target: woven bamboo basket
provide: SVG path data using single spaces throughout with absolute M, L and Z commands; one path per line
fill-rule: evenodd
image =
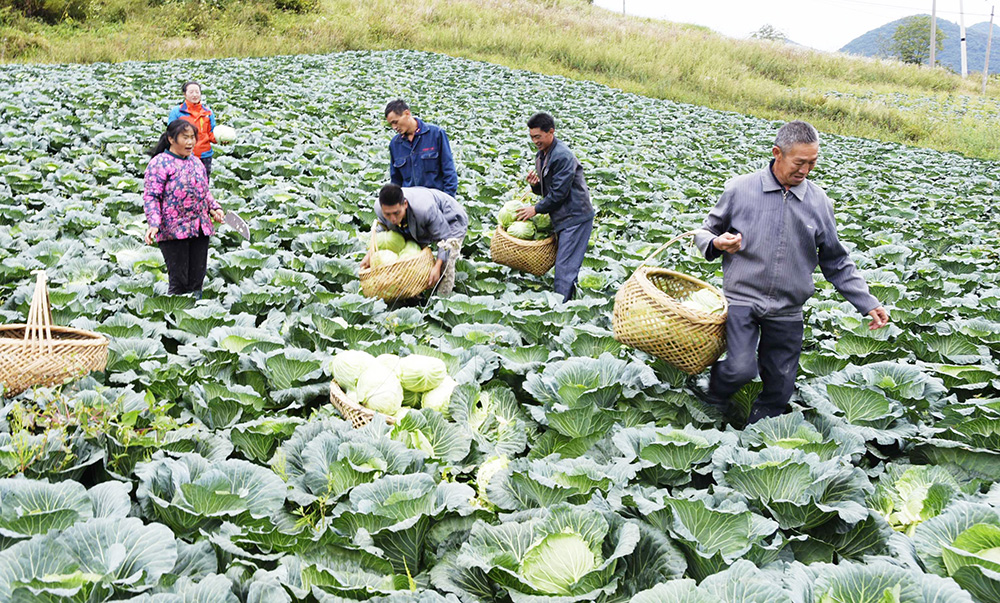
M 490 246 L 491 258 L 494 262 L 539 276 L 543 275 L 549 271 L 555 264 L 557 249 L 557 242 L 554 236 L 539 240 L 525 240 L 510 236 L 502 226 L 498 225 Z
M 428 281 L 435 262 L 430 247 L 426 247 L 420 253 L 408 258 L 375 268 L 361 269 L 359 274 L 362 293 L 367 297 L 377 297 L 389 302 L 414 297 L 428 289 Z M 373 223 L 369 245 L 369 253 L 374 255 L 377 221 Z
M 331 382 L 330 391 L 330 398 L 331 402 L 344 419 L 351 422 L 353 428 L 359 428 L 368 424 L 374 417 L 378 413 L 370 409 L 364 407 L 357 403 L 350 400 L 336 382 Z M 388 416 L 383 414 L 382 416 L 387 424 L 394 425 L 396 421 L 394 417 Z
M 26 324 L 16 324 L 0 326 L 0 382 L 6 396 L 14 396 L 35 385 L 53 386 L 84 375 L 92 371 L 103 371 L 107 364 L 108 354 L 108 339 L 98 333 L 73 328 L 53 326 L 46 281 L 46 271 L 37 271 L 36 284 Z
M 696 278 L 667 269 L 644 265 L 679 239 L 695 235 L 693 231 L 679 235 L 662 246 L 647 258 L 616 294 L 613 312 L 613 332 L 616 340 L 660 358 L 688 374 L 698 374 L 717 360 L 726 349 L 725 332 L 728 305 L 723 294 L 715 287 Z M 702 288 L 712 291 L 723 301 L 723 311 L 719 315 L 692 309 L 681 304 L 679 300 Z

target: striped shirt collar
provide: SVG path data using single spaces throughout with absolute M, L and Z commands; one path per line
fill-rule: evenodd
M 779 191 L 784 192 L 785 188 L 778 180 L 773 171 L 774 159 L 772 159 L 766 169 L 761 171 L 761 179 L 764 192 L 768 192 Z M 788 189 L 800 201 L 804 199 L 808 187 L 807 180 L 803 180 L 800 184 Z

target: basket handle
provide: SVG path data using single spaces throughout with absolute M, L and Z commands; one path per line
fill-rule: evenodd
M 667 248 L 676 242 L 684 238 L 696 236 L 701 231 L 700 229 L 686 232 L 676 236 L 662 245 L 645 259 L 640 265 L 641 266 L 645 265 Z
M 53 340 L 51 331 L 52 321 L 51 309 L 47 289 L 47 275 L 45 270 L 33 271 L 36 276 L 36 282 L 24 335 L 24 343 L 40 347 L 45 347 L 48 352 L 52 352 Z
M 377 219 L 373 221 L 371 229 L 370 237 L 368 247 L 368 251 L 369 257 L 374 256 L 376 249 L 376 234 L 377 228 L 379 223 Z

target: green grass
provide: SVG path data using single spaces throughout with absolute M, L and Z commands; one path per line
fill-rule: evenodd
M 992 119 L 971 119 L 965 112 L 971 105 L 984 114 L 995 114 L 1000 106 L 1000 82 L 992 80 L 986 96 L 979 97 L 980 77 L 964 80 L 942 69 L 933 70 L 892 62 L 850 58 L 766 42 L 728 39 L 700 27 L 629 17 L 596 8 L 581 0 L 321 0 L 316 11 L 302 14 L 279 11 L 270 3 L 231 0 L 223 11 L 190 1 L 147 7 L 143 0 L 97 0 L 95 15 L 82 23 L 43 24 L 3 13 L 3 60 L 25 62 L 84 62 L 318 53 L 347 50 L 413 48 L 496 63 L 539 72 L 592 80 L 640 94 L 780 120 L 807 119 L 826 132 L 894 141 L 992 159 L 1000 158 L 1000 126 Z

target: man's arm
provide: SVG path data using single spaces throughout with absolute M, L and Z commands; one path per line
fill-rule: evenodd
M 428 188 L 434 196 L 430 209 L 422 218 L 424 222 L 423 229 L 428 234 L 432 245 L 451 238 L 451 233 L 449 225 L 444 214 L 439 207 L 437 200 L 437 196 L 443 193 Z M 437 260 L 443 263 L 448 260 L 450 253 L 448 250 L 439 250 L 437 252 Z
M 831 202 L 827 201 L 827 214 L 824 218 L 824 227 L 817 239 L 819 266 L 826 279 L 862 314 L 869 314 L 882 305 L 870 292 L 867 284 L 861 275 L 846 249 L 840 241 L 836 231 L 836 223 Z
M 393 151 L 393 146 L 391 141 L 389 146 L 390 158 L 389 167 L 390 175 L 390 182 L 398 186 L 403 186 L 403 180 L 401 171 L 395 164 L 395 155 Z
M 569 198 L 575 174 L 576 163 L 573 157 L 571 155 L 551 158 L 549 172 L 552 176 L 552 182 L 544 197 L 534 205 L 536 213 L 550 213 L 565 203 Z
M 449 141 L 445 131 L 441 128 L 440 153 L 441 172 L 444 184 L 444 192 L 453 197 L 456 197 L 458 182 L 453 156 Z
M 733 194 L 732 189 L 726 189 L 715 206 L 710 212 L 695 236 L 695 244 L 702 252 L 707 260 L 713 260 L 721 256 L 723 252 L 713 244 L 716 238 L 724 234 L 730 228 L 731 218 L 731 206 Z

